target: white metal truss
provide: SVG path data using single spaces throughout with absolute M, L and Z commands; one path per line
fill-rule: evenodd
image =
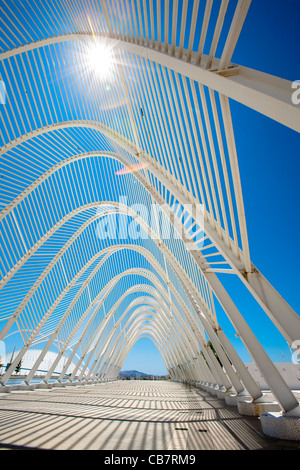
M 6 102 L 0 108 L 1 182 L 0 341 L 15 335 L 20 345 L 0 381 L 4 387 L 28 350 L 39 349 L 37 358 L 25 380 L 30 385 L 49 349 L 58 353 L 43 380 L 48 384 L 60 364 L 59 382 L 115 379 L 133 345 L 142 337 L 150 337 L 161 353 L 171 378 L 205 383 L 238 393 L 247 392 L 254 401 L 263 399 L 262 392 L 251 376 L 219 324 L 215 307 L 216 298 L 284 411 L 297 413 L 298 401 L 275 367 L 223 285 L 218 274 L 234 275 L 248 290 L 290 345 L 300 337 L 300 318 L 251 262 L 250 251 L 230 106 L 230 100 L 235 100 L 298 132 L 300 128 L 300 111 L 291 103 L 291 82 L 230 62 L 252 0 L 231 1 L 167 0 L 126 0 L 22 1 L 23 8 L 16 2 L 3 1 L 0 11 L 3 25 L 0 43 L 0 76 L 6 87 Z M 99 80 L 89 66 L 88 53 L 91 45 L 105 43 L 115 60 L 109 80 Z M 122 236 L 113 230 L 124 225 L 132 227 L 139 237 Z M 102 231 L 106 222 L 112 231 L 109 236 L 101 237 Z M 216 359 L 210 341 L 221 362 Z

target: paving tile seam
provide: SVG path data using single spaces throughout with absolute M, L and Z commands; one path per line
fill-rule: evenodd
M 180 422 L 181 424 L 186 423 L 199 423 L 220 422 L 220 420 L 218 417 L 201 417 L 201 419 L 182 419 L 177 419 L 181 417 L 176 416 L 171 419 L 166 416 L 165 419 L 150 419 L 144 416 L 140 420 L 136 417 L 123 417 L 121 418 L 117 416 L 112 417 L 106 416 L 84 415 L 80 413 L 76 414 L 69 413 L 64 410 L 64 412 L 54 411 L 49 410 L 45 411 L 35 410 L 22 410 L 9 408 L 2 411 L 13 413 L 20 413 L 40 415 L 45 415 L 61 417 L 63 416 L 68 417 L 87 419 L 95 419 L 105 421 L 105 420 L 114 421 L 138 422 L 142 422 L 165 423 L 173 423 Z M 229 417 L 221 421 L 239 421 L 243 422 L 244 418 L 241 416 L 235 417 Z M 144 410 L 138 410 L 144 413 L 147 411 L 153 411 L 151 410 Z M 111 408 L 111 413 L 115 412 L 115 408 Z M 1 409 L 0 411 L 0 419 L 1 421 Z M 177 414 L 181 414 L 178 411 Z
M 37 398 L 41 400 L 46 396 L 50 396 L 50 395 L 32 395 L 32 391 L 27 395 L 19 395 L 15 394 L 13 395 L 7 394 L 9 395 L 0 398 L 0 404 L 2 399 L 4 401 L 9 400 L 18 400 L 21 396 L 24 400 L 31 401 L 36 401 Z M 134 401 L 139 398 L 129 398 L 126 396 L 122 398 L 118 396 L 119 397 L 113 397 L 110 395 L 106 396 L 108 397 L 100 396 L 100 398 L 98 394 L 93 395 L 87 394 L 76 395 L 71 394 L 74 398 L 79 397 L 85 397 L 103 399 L 114 399 L 119 400 L 121 399 Z M 197 403 L 204 400 L 195 400 L 197 399 L 189 400 L 173 400 L 172 398 L 172 403 Z M 171 401 L 169 400 L 162 400 L 158 397 L 155 399 L 139 399 L 139 401 L 144 402 L 149 402 L 158 401 L 168 403 Z M 51 395 L 52 400 L 61 397 L 65 397 L 65 393 L 60 395 Z
M 172 400 L 166 401 L 162 401 L 158 399 L 154 400 L 141 400 L 137 398 L 127 398 L 129 397 L 123 398 L 103 397 L 95 396 L 93 397 L 84 395 L 80 397 L 73 397 L 72 395 L 68 396 L 67 395 L 63 396 L 59 396 L 51 397 L 46 395 L 41 397 L 29 397 L 17 396 L 13 398 L 0 401 L 0 403 L 13 402 L 21 401 L 25 403 L 35 401 L 33 402 L 38 402 L 49 401 L 54 402 L 58 400 L 68 400 L 77 401 L 88 400 L 93 402 L 98 401 L 105 402 L 109 400 L 112 400 L 116 402 L 139 402 L 144 404 L 147 403 L 153 403 L 160 402 L 165 404 L 172 403 L 178 404 L 179 406 L 183 405 L 187 405 L 189 404 L 193 406 L 204 402 L 199 400 L 200 401 L 190 402 L 189 401 L 173 402 Z
M 42 401 L 38 403 L 53 403 L 62 405 L 63 404 L 69 405 L 86 406 L 101 408 L 127 409 L 140 410 L 147 410 L 165 412 L 179 412 L 186 411 L 191 413 L 199 411 L 203 412 L 203 409 L 194 409 L 167 408 L 158 408 L 148 407 L 150 408 L 142 407 L 124 406 L 116 405 L 110 404 L 112 405 L 98 404 L 85 403 L 71 402 L 63 401 L 57 402 L 59 401 L 53 402 L 49 401 Z M 27 401 L 27 403 L 37 403 L 33 400 Z M 7 409 L 4 406 L 3 409 Z M 18 403 L 18 401 L 15 402 Z
M 136 419 L 138 418 L 132 419 L 127 418 L 109 417 L 85 416 L 81 414 L 64 414 L 56 412 L 47 411 L 43 412 L 39 411 L 19 410 L 9 409 L 8 411 L 14 413 L 32 414 L 44 416 L 53 416 L 71 418 L 85 420 L 96 420 L 100 422 L 108 421 L 112 421 L 136 423 L 170 424 L 174 424 L 179 423 L 187 425 L 193 423 L 201 423 L 204 421 L 194 420 L 188 420 L 180 421 L 177 419 L 168 420 L 142 419 Z M 216 420 L 207 420 L 210 422 Z M 1 430 L 0 435 L 1 437 Z

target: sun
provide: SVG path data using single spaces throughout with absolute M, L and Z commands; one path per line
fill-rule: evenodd
M 88 66 L 89 70 L 93 71 L 98 78 L 102 80 L 108 78 L 112 71 L 114 61 L 113 58 L 113 53 L 112 48 L 108 47 L 104 42 L 98 42 L 98 41 L 91 44 L 88 49 L 87 56 Z

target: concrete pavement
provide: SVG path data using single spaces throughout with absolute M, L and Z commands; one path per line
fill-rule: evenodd
M 235 407 L 227 406 L 224 402 L 204 391 L 168 381 L 138 381 L 132 380 L 100 384 L 29 391 L 16 391 L 0 395 L 0 448 L 21 448 L 89 450 L 166 450 L 170 451 L 191 450 L 243 450 L 274 449 L 278 448 L 278 443 L 264 437 L 261 431 L 259 419 L 241 416 Z

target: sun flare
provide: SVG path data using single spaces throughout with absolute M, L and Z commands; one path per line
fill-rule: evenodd
M 113 61 L 113 54 L 111 49 L 107 45 L 102 42 L 95 42 L 89 47 L 87 59 L 88 59 L 88 66 L 90 70 L 94 71 L 95 75 L 102 80 L 108 78 L 112 71 Z

